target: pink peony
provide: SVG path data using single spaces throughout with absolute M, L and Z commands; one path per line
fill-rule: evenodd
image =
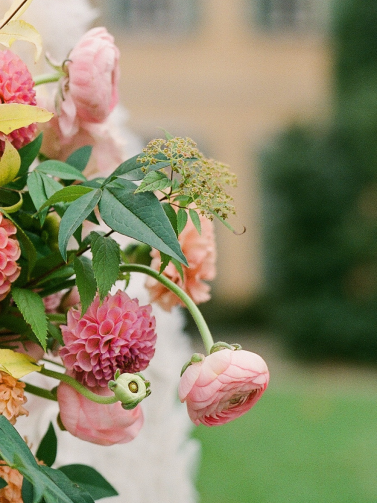
M 90 30 L 81 38 L 69 55 L 66 64 L 68 76 L 63 83 L 63 98 L 59 118 L 60 127 L 64 135 L 72 135 L 78 131 L 80 122 L 101 123 L 105 120 L 118 102 L 119 58 L 119 50 L 114 44 L 114 40 L 104 27 L 97 27 Z
M 193 363 L 187 367 L 182 376 L 179 386 L 179 397 L 182 402 L 186 402 L 190 419 L 197 425 L 201 423 L 208 426 L 222 425 L 244 414 L 257 402 L 268 385 L 269 379 L 269 374 L 267 366 L 263 359 L 257 354 L 243 350 L 222 349 L 207 356 L 202 361 Z
M 0 213 L 0 301 L 6 297 L 10 291 L 12 283 L 17 279 L 20 274 L 20 268 L 16 261 L 20 256 L 21 252 L 18 240 L 9 236 L 15 235 L 17 231 L 16 227 Z
M 72 308 L 67 312 L 67 325 L 61 325 L 62 334 L 65 345 L 60 351 L 60 355 L 66 368 L 74 374 L 75 378 L 89 387 L 100 386 L 105 388 L 118 369 L 122 372 L 134 373 L 145 369 L 154 355 L 156 338 L 155 325 L 155 319 L 151 314 L 151 305 L 139 306 L 138 300 L 132 299 L 124 292 L 119 290 L 115 295 L 109 294 L 101 304 L 98 296 L 82 317 L 79 310 Z
M 214 279 L 216 274 L 215 262 L 216 258 L 216 251 L 214 233 L 214 223 L 203 216 L 200 216 L 201 226 L 201 234 L 199 234 L 191 220 L 189 219 L 184 229 L 179 236 L 179 241 L 182 251 L 186 257 L 189 267 L 182 266 L 183 270 L 183 281 L 178 271 L 171 261 L 162 273 L 183 289 L 192 299 L 197 304 L 205 302 L 210 299 L 210 286 L 203 281 Z M 153 278 L 148 277 L 146 281 L 146 286 L 149 290 L 151 301 L 156 302 L 165 310 L 170 311 L 173 306 L 177 304 L 183 304 L 178 297 L 159 282 Z M 160 252 L 154 248 L 151 253 L 152 257 L 151 267 L 156 270 L 160 269 L 161 261 Z
M 69 385 L 62 382 L 58 385 L 57 396 L 60 409 L 60 419 L 65 428 L 73 435 L 83 440 L 102 445 L 110 445 L 129 442 L 135 438 L 141 429 L 144 420 L 142 410 L 140 406 L 130 410 L 123 409 L 121 403 L 117 402 L 113 404 L 105 405 L 93 402 L 86 398 Z M 103 395 L 111 394 L 110 390 L 98 387 L 90 389 L 95 393 Z
M 36 94 L 34 88 L 34 82 L 30 73 L 26 65 L 19 57 L 8 50 L 0 51 L 0 103 L 18 103 L 23 104 L 36 105 Z M 7 135 L 0 133 L 0 154 L 4 151 L 5 139 L 8 139 L 17 150 L 31 141 L 35 137 L 37 130 L 37 124 L 32 124 L 27 127 L 20 128 Z

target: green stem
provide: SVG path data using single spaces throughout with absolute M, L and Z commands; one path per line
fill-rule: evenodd
M 121 272 L 138 272 L 146 274 L 154 278 L 178 296 L 186 306 L 193 318 L 198 328 L 208 355 L 214 343 L 211 333 L 205 320 L 199 309 L 191 298 L 177 285 L 165 276 L 159 273 L 153 269 L 145 265 L 137 264 L 125 264 L 120 267 Z
M 49 390 L 27 383 L 25 383 L 25 391 L 49 400 L 57 401 L 56 395 Z
M 57 322 L 63 324 L 65 324 L 67 320 L 67 318 L 65 314 L 55 313 L 49 313 L 48 312 L 47 317 L 50 322 Z
M 62 373 L 49 370 L 43 367 L 40 373 L 49 377 L 57 379 L 66 383 L 71 386 L 77 391 L 84 396 L 90 400 L 97 403 L 104 404 L 110 404 L 115 403 L 119 400 L 114 396 L 106 396 L 98 395 L 88 390 L 85 386 L 78 382 L 73 378 L 67 375 Z
M 37 86 L 42 84 L 56 82 L 60 80 L 65 74 L 62 72 L 58 72 L 56 73 L 42 74 L 34 78 L 34 82 L 35 86 Z

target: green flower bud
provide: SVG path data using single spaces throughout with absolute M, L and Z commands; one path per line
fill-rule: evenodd
M 122 407 L 127 410 L 133 409 L 145 398 L 150 395 L 151 392 L 149 388 L 150 384 L 140 373 L 130 374 L 132 373 L 126 373 L 120 374 L 118 370 L 114 376 L 115 380 L 109 381 L 108 385 L 109 389 L 113 392 L 118 400 L 122 402 Z
M 237 350 L 241 350 L 242 348 L 242 346 L 241 345 L 236 343 L 234 344 L 229 344 L 225 342 L 217 342 L 211 347 L 210 354 L 219 351 L 223 349 Z
M 199 353 L 194 353 L 191 358 L 188 362 L 186 362 L 182 368 L 180 376 L 182 376 L 186 369 L 193 363 L 199 362 L 204 360 L 205 356 L 203 354 Z

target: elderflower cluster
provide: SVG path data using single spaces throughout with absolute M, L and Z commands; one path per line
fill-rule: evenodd
M 197 145 L 192 139 L 188 138 L 175 137 L 167 140 L 157 139 L 150 142 L 143 150 L 144 155 L 139 157 L 138 161 L 143 163 L 143 172 L 160 162 L 165 163 L 161 171 L 166 172 L 166 160 L 170 163 L 172 174 L 177 173 L 178 179 L 167 196 L 170 200 L 174 200 L 177 196 L 186 196 L 187 204 L 194 203 L 201 214 L 212 220 L 214 213 L 223 219 L 227 219 L 230 214 L 235 214 L 235 209 L 232 203 L 233 199 L 225 190 L 225 186 L 236 186 L 237 182 L 236 175 L 232 173 L 227 165 L 206 157 L 198 150 Z

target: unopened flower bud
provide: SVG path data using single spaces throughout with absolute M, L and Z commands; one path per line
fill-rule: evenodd
M 193 363 L 197 363 L 202 361 L 206 358 L 205 357 L 203 354 L 199 353 L 194 353 L 189 361 L 185 363 L 183 367 L 182 368 L 181 373 L 180 375 L 182 376 L 186 369 Z
M 109 381 L 108 386 L 122 404 L 122 407 L 127 410 L 133 409 L 145 398 L 150 395 L 151 392 L 149 388 L 150 384 L 140 373 L 130 374 L 132 373 L 125 373 L 121 374 L 117 371 L 115 375 L 115 380 Z
M 221 342 L 217 342 L 214 344 L 213 345 L 210 350 L 210 354 L 225 349 L 229 349 L 234 351 L 237 350 L 241 350 L 242 348 L 242 346 L 241 345 L 236 343 L 234 344 L 229 344 L 225 342 L 219 341 Z

